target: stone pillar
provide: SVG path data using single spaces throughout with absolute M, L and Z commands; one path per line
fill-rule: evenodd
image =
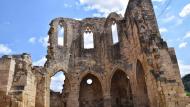
M 78 98 L 79 92 L 73 91 L 72 91 L 69 96 L 67 104 L 68 107 L 79 107 L 79 103 Z
M 45 76 L 45 81 L 44 94 L 44 104 L 43 102 L 44 106 L 45 107 L 50 107 L 50 78 L 48 75 L 46 78 Z
M 69 94 L 69 97 L 67 103 L 67 107 L 79 107 L 79 91 L 80 87 L 76 84 L 78 83 L 71 83 L 71 90 Z
M 46 81 L 45 77 L 39 77 L 41 78 L 37 80 L 37 84 L 36 97 L 36 102 L 35 107 L 46 107 L 46 100 L 45 102 L 46 98 L 46 93 L 48 93 L 48 90 L 46 88 Z
M 10 90 L 12 85 L 13 77 L 15 66 L 15 60 L 13 58 L 9 58 L 9 56 L 4 56 L 4 58 L 0 58 L 0 79 L 1 77 L 0 82 L 0 97 L 2 93 L 3 94 L 6 95 L 8 94 Z
M 111 107 L 111 95 L 109 94 L 105 95 L 104 96 L 104 101 L 103 99 L 104 103 L 104 107 Z
M 44 107 L 50 107 L 50 89 L 45 88 L 44 93 L 45 94 L 44 97 L 44 103 L 43 101 Z

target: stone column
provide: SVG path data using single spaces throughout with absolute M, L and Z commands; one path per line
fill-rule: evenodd
M 46 77 L 40 77 L 37 79 L 37 83 L 36 98 L 36 102 L 35 107 L 47 107 L 46 104 L 46 97 L 48 92 L 47 88 L 48 89 L 46 82 L 47 81 Z
M 51 78 L 48 76 L 46 78 L 45 76 L 45 81 L 44 94 L 44 107 L 50 107 L 50 82 Z
M 71 83 L 71 90 L 69 94 L 69 97 L 67 103 L 67 107 L 79 107 L 79 85 L 78 87 L 77 83 Z
M 104 101 L 103 99 L 104 105 L 104 107 L 111 107 L 111 95 L 108 93 L 107 92 L 104 96 Z

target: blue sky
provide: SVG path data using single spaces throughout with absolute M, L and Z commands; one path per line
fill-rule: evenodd
M 127 0 L 110 0 L 106 2 L 102 0 L 0 0 L 0 5 L 0 55 L 7 54 L 18 54 L 26 52 L 32 55 L 32 58 L 35 65 L 42 65 L 45 60 L 47 41 L 47 33 L 49 29 L 49 24 L 51 20 L 57 17 L 67 17 L 71 18 L 80 19 L 87 17 L 101 16 L 102 17 L 107 16 L 110 12 L 115 11 L 122 14 L 124 13 L 128 2 Z M 162 36 L 168 43 L 170 47 L 174 47 L 175 48 L 181 71 L 181 74 L 184 75 L 190 72 L 190 10 L 190 0 L 153 0 L 153 2 L 158 22 Z

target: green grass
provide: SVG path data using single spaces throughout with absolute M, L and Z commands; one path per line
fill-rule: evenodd
M 186 92 L 186 95 L 189 96 L 190 96 L 190 92 Z

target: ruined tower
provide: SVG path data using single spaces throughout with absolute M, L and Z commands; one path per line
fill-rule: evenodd
M 43 67 L 32 66 L 30 55 L 25 54 L 21 55 L 5 56 L 0 59 L 0 71 L 2 78 L 0 78 L 1 88 L 1 102 L 0 107 L 51 107 L 77 107 L 186 107 L 190 102 L 189 98 L 185 95 L 184 88 L 181 80 L 180 73 L 174 49 L 168 47 L 166 42 L 161 38 L 155 16 L 151 0 L 129 0 L 128 6 L 124 17 L 114 12 L 109 14 L 108 18 L 86 18 L 82 20 L 78 20 L 67 18 L 56 18 L 50 22 L 50 29 L 48 33 L 49 37 L 48 45 L 47 60 Z M 50 79 L 57 71 L 63 71 L 66 77 L 63 92 L 61 94 L 53 92 L 50 93 Z M 60 46 L 58 42 L 60 28 L 64 28 L 63 42 Z M 112 26 L 116 27 L 116 33 L 113 31 Z M 88 37 L 88 41 L 84 40 Z M 90 80 L 91 83 L 86 82 Z

